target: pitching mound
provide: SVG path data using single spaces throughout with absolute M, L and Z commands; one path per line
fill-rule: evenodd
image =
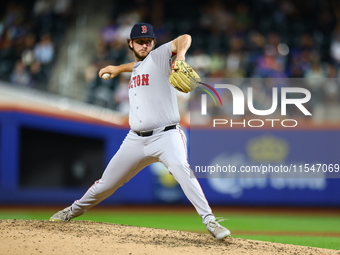
M 0 253 L 4 255 L 23 254 L 27 255 L 32 254 L 70 255 L 79 254 L 125 254 L 145 254 L 150 255 L 154 254 L 161 255 L 193 254 L 197 255 L 202 254 L 259 254 L 263 255 L 268 254 L 340 254 L 339 251 L 324 249 L 282 244 L 248 240 L 237 238 L 229 238 L 222 240 L 216 240 L 212 236 L 205 234 L 140 227 L 85 221 L 72 221 L 68 223 L 31 220 L 0 220 Z

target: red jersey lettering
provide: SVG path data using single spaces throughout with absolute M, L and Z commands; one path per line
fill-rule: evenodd
M 149 74 L 141 74 L 143 75 L 138 75 L 133 77 L 130 79 L 128 88 L 130 89 L 135 87 L 138 86 L 142 85 L 143 86 L 148 86 L 149 84 Z
M 138 74 L 137 79 L 137 86 L 140 86 L 140 76 Z
M 149 74 L 143 74 L 142 77 L 142 85 L 149 85 Z
M 133 79 L 133 87 L 136 87 L 136 76 L 135 76 L 131 79 Z

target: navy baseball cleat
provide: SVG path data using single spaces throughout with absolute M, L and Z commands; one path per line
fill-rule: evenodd
M 222 220 L 210 220 L 206 225 L 207 230 L 211 233 L 211 235 L 218 239 L 222 239 L 231 235 L 231 232 L 226 228 L 220 225 L 218 222 Z
M 82 212 L 78 214 L 73 213 L 71 207 L 71 206 L 68 207 L 54 214 L 49 220 L 52 221 L 62 221 L 67 222 L 71 220 L 71 219 L 79 216 L 83 214 L 85 211 Z

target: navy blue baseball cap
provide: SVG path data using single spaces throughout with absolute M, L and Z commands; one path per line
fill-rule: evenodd
M 156 38 L 154 32 L 153 27 L 151 24 L 145 23 L 137 23 L 132 27 L 130 35 L 130 39 L 145 38 L 150 38 L 154 39 Z

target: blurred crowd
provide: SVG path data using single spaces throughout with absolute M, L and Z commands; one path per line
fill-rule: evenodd
M 99 69 L 109 64 L 116 65 L 134 60 L 131 51 L 127 50 L 126 40 L 134 23 L 142 21 L 153 24 L 157 38 L 157 46 L 187 32 L 193 37 L 192 45 L 187 54 L 187 62 L 205 79 L 214 79 L 233 78 L 237 79 L 252 78 L 303 78 L 299 86 L 310 90 L 317 100 L 311 100 L 310 107 L 314 104 L 339 104 L 340 98 L 339 70 L 340 66 L 340 2 L 336 0 L 305 0 L 301 1 L 285 0 L 244 0 L 240 1 L 234 0 L 225 1 L 219 0 L 205 1 L 183 0 L 181 6 L 168 1 L 127 0 L 123 1 L 112 1 L 112 6 L 108 7 L 109 11 L 107 21 L 102 27 L 94 43 L 95 53 L 91 62 L 84 72 L 84 80 L 87 86 L 87 96 L 84 100 L 90 103 L 108 107 L 124 113 L 128 111 L 128 92 L 126 88 L 130 74 L 121 74 L 118 78 L 106 81 L 101 80 L 97 74 Z M 48 10 L 38 5 L 45 1 L 41 0 L 32 2 L 33 13 L 30 17 L 30 22 L 22 23 L 26 18 L 19 6 L 8 4 L 0 29 L 0 72 L 1 78 L 10 77 L 11 83 L 34 87 L 36 83 L 44 84 L 44 80 L 56 55 L 56 37 L 61 36 L 65 28 L 65 21 L 69 16 L 70 0 L 56 1 L 46 1 L 50 4 Z M 283 85 L 270 82 L 256 88 L 261 102 L 266 102 L 271 96 L 271 87 Z M 187 97 L 182 95 L 184 108 Z M 55 18 L 58 22 L 54 23 Z
M 132 60 L 131 52 L 127 51 L 126 42 L 132 25 L 140 21 L 149 22 L 154 25 L 159 46 L 183 33 L 189 33 L 193 39 L 192 45 L 187 55 L 187 62 L 205 79 L 213 79 L 234 78 L 238 79 L 251 78 L 302 78 L 299 86 L 308 88 L 318 100 L 311 100 L 309 107 L 314 107 L 313 103 L 339 103 L 340 87 L 339 79 L 340 57 L 340 3 L 336 1 L 325 1 L 313 0 L 309 1 L 273 0 L 243 1 L 222 1 L 216 0 L 203 3 L 186 0 L 186 6 L 190 6 L 190 10 L 173 5 L 168 5 L 166 1 L 148 4 L 148 1 L 126 1 L 121 5 L 116 5 L 107 22 L 100 32 L 100 37 L 96 42 L 97 53 L 89 70 L 95 70 L 108 63 L 114 65 L 127 62 Z M 108 104 L 101 99 L 100 92 L 103 87 L 111 87 L 115 104 L 110 106 L 117 110 L 127 113 L 128 99 L 126 87 L 129 75 L 122 75 L 117 79 L 109 81 L 103 81 L 94 75 L 87 75 L 87 81 L 89 85 L 89 103 Z M 267 102 L 271 100 L 271 87 L 276 86 L 283 86 L 274 82 L 268 82 L 264 85 L 257 87 L 258 107 L 267 107 Z
M 28 0 L 26 1 L 2 1 L 2 7 L 0 13 L 0 79 L 9 82 L 15 86 L 35 88 L 45 90 L 52 67 L 58 53 L 58 45 L 62 40 L 71 11 L 71 0 Z

